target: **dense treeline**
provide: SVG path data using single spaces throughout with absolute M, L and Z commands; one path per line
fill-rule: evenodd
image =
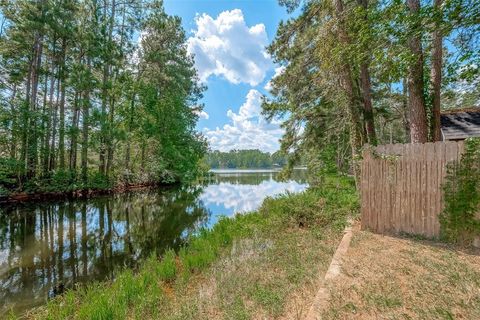
M 44 191 L 95 188 L 107 188 L 119 183 L 171 182 L 190 178 L 195 172 L 198 160 L 202 157 L 206 147 L 204 139 L 195 132 L 195 126 L 201 106 L 197 104 L 204 88 L 198 82 L 192 59 L 187 53 L 185 35 L 178 17 L 168 16 L 164 11 L 162 1 L 129 0 L 125 1 L 109 0 L 19 0 L 0 2 L 0 59 L 0 192 L 10 190 Z
M 262 152 L 257 149 L 252 150 L 233 150 L 226 152 L 214 151 L 207 154 L 206 161 L 210 168 L 264 168 L 283 167 L 286 163 L 286 158 L 279 152 L 271 153 Z
M 360 0 L 356 1 L 280 0 L 280 4 L 292 11 L 302 6 L 298 16 L 280 24 L 275 40 L 269 47 L 269 51 L 281 68 L 271 83 L 273 97 L 264 101 L 264 113 L 270 118 L 288 119 L 283 123 L 286 133 L 282 140 L 282 150 L 290 152 L 289 163 L 294 163 L 302 153 L 313 165 L 329 166 L 333 163 L 336 167 L 357 173 L 355 164 L 364 144 L 403 142 L 423 143 L 440 140 L 440 108 L 471 107 L 479 103 L 480 85 L 480 31 L 480 2 L 471 0 L 438 0 L 423 2 L 419 0 L 391 1 L 376 1 Z

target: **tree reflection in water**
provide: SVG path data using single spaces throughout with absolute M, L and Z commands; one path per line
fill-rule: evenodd
M 209 216 L 209 212 L 198 198 L 202 190 L 199 186 L 179 189 L 142 191 L 98 198 L 57 203 L 27 204 L 0 209 L 0 318 L 12 307 L 19 311 L 41 304 L 50 296 L 76 284 L 113 277 L 115 269 L 121 267 L 134 267 L 136 263 L 154 252 L 160 253 L 167 248 L 178 248 L 189 234 L 205 224 Z
M 0 208 L 0 319 L 11 307 L 16 312 L 21 312 L 45 302 L 47 298 L 77 284 L 113 277 L 115 269 L 126 267 L 134 268 L 138 262 L 155 252 L 160 254 L 167 248 L 177 249 L 184 243 L 188 235 L 202 227 L 212 227 L 220 216 L 230 216 L 237 212 L 256 210 L 265 197 L 275 195 L 286 191 L 297 192 L 306 189 L 305 171 L 297 171 L 291 181 L 278 181 L 276 172 L 229 172 L 217 174 L 201 186 L 187 187 L 177 189 L 149 190 L 83 200 L 45 203 L 34 203 Z
M 245 169 L 247 170 L 225 169 L 218 169 L 212 172 L 216 173 L 207 181 L 206 185 L 217 184 L 224 182 L 225 183 L 245 185 L 258 185 L 266 181 L 277 182 L 284 182 L 279 177 L 279 171 L 267 170 L 253 170 Z M 307 184 L 307 170 L 293 170 L 292 175 L 289 181 L 293 181 L 299 184 Z

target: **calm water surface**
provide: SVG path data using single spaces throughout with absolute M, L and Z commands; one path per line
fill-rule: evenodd
M 44 303 L 51 297 L 68 288 L 90 281 L 112 278 L 116 269 L 136 266 L 138 262 L 155 252 L 160 253 L 167 248 L 177 248 L 183 244 L 188 235 L 203 227 L 212 227 L 221 216 L 228 216 L 257 209 L 265 197 L 287 192 L 299 192 L 306 188 L 304 171 L 296 171 L 292 180 L 284 182 L 278 181 L 276 172 L 263 170 L 218 170 L 207 184 L 173 189 L 149 190 L 94 198 L 86 200 L 34 203 L 0 207 L 0 319 L 12 310 L 17 314 Z

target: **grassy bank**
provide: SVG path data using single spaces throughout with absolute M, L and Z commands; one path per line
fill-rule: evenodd
M 318 274 L 325 272 L 342 233 L 347 217 L 358 210 L 358 201 L 352 181 L 346 178 L 328 178 L 321 188 L 313 188 L 301 194 L 290 194 L 266 200 L 261 208 L 256 212 L 222 220 L 210 230 L 205 230 L 190 239 L 189 244 L 177 253 L 168 250 L 160 260 L 152 256 L 138 271 L 124 270 L 112 281 L 107 283 L 95 283 L 52 300 L 44 307 L 31 312 L 24 317 L 32 319 L 123 319 L 139 318 L 144 319 L 226 319 L 277 318 L 294 319 L 304 315 L 317 288 Z

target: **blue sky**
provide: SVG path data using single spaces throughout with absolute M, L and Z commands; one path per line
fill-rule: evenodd
M 165 0 L 165 9 L 168 14 L 180 16 L 188 38 L 188 49 L 196 58 L 196 67 L 202 80 L 208 87 L 202 102 L 206 106 L 197 127 L 208 139 L 212 149 L 222 150 L 255 148 L 271 152 L 278 150 L 278 140 L 283 132 L 278 123 L 268 123 L 260 116 L 260 96 L 268 93 L 268 81 L 281 70 L 265 52 L 265 48 L 274 38 L 279 22 L 288 18 L 285 8 L 279 6 L 277 0 L 243 0 L 239 1 L 219 0 Z

